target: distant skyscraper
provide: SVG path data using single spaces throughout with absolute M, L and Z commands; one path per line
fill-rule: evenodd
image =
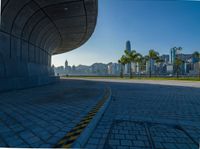
M 170 55 L 171 61 L 170 61 L 172 65 L 174 63 L 177 53 L 176 49 L 172 48 L 171 50 L 170 48 Z
M 170 50 L 170 55 L 171 59 L 170 60 L 171 64 L 174 64 L 176 58 L 178 54 L 180 54 L 179 48 L 175 47 L 171 49 Z
M 68 65 L 68 61 L 66 59 L 65 64 L 65 71 L 68 75 L 71 71 L 71 66 Z
M 65 64 L 65 68 L 69 67 L 68 66 L 68 61 L 66 59 Z
M 131 67 L 131 63 L 127 64 L 126 63 L 125 69 L 125 73 L 129 74 L 130 72 Z M 126 49 L 125 50 L 131 51 L 131 43 L 132 42 L 128 41 L 126 43 Z
M 166 62 L 166 64 L 169 62 L 170 56 L 168 55 L 163 54 L 165 55 L 160 56 L 160 59 L 164 61 L 165 64 Z M 170 62 L 171 62 L 171 61 L 170 60 Z
M 130 41 L 127 41 L 126 44 L 126 50 L 131 51 L 131 45 Z

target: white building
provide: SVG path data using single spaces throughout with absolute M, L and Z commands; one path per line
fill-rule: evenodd
M 110 63 L 106 66 L 108 66 L 108 74 L 111 75 L 119 75 L 120 71 L 120 65 L 116 63 Z
M 91 66 L 92 70 L 92 73 L 98 75 L 106 75 L 108 70 L 107 69 L 107 65 L 102 63 L 95 63 Z
M 149 73 L 151 69 L 151 73 L 154 74 L 155 72 L 155 68 L 156 68 L 155 64 L 155 60 L 151 59 L 150 60 L 146 62 L 146 72 Z
M 168 73 L 172 74 L 173 72 L 173 65 L 172 64 L 168 64 L 167 67 L 167 73 Z
M 199 75 L 200 71 L 200 62 L 196 62 L 198 63 L 194 63 L 194 75 Z

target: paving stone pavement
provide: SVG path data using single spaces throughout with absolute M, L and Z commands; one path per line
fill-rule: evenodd
M 170 83 L 165 85 L 144 83 L 139 83 L 111 82 L 106 82 L 107 85 L 111 87 L 113 95 L 112 100 L 110 104 L 84 148 L 93 149 L 147 149 L 198 149 L 200 140 L 200 88 L 177 86 L 170 86 Z
M 52 147 L 72 128 L 79 122 L 81 118 L 85 116 L 98 101 L 103 94 L 104 86 L 94 82 L 84 81 L 66 80 L 62 80 L 61 82 L 56 84 L 40 87 L 3 93 L 0 94 L 0 147 Z

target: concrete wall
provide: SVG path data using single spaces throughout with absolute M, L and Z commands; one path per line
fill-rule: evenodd
M 69 51 L 80 46 L 88 40 L 94 30 L 96 24 L 97 12 L 97 0 L 86 0 L 88 1 L 80 0 L 2 0 L 2 4 L 1 15 L 2 13 L 0 32 L 0 91 L 18 88 L 23 88 L 28 86 L 32 86 L 49 83 L 54 74 L 50 66 L 51 64 L 51 56 L 54 54 L 58 54 Z

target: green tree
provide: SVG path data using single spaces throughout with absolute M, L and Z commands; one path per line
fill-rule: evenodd
M 138 73 L 139 77 L 140 76 L 142 68 L 144 68 L 141 66 L 144 66 L 144 61 L 145 61 L 144 57 L 140 54 L 139 53 L 136 59 L 136 63 L 139 65 L 136 65 L 136 71 L 138 66 L 139 75 Z
M 196 59 L 198 63 L 199 75 L 199 79 L 200 77 L 200 53 L 197 51 L 196 50 L 193 54 L 193 56 L 195 59 L 195 61 Z
M 139 53 L 138 53 L 134 50 L 131 51 L 125 50 L 125 55 L 127 59 L 128 63 L 130 63 L 130 69 L 129 67 L 130 71 L 129 69 L 130 73 L 130 77 L 131 79 L 133 74 L 132 71 L 131 63 L 136 63 L 137 59 L 140 55 Z
M 177 78 L 178 78 L 181 71 L 181 67 L 184 62 L 182 61 L 184 60 L 179 59 L 181 58 L 176 57 L 174 63 L 174 70 L 176 74 Z
M 152 75 L 152 68 L 151 64 L 152 60 L 156 60 L 155 61 L 159 59 L 159 53 L 157 52 L 153 49 L 149 50 L 149 52 L 147 56 L 145 56 L 145 58 L 148 62 L 149 60 L 149 77 L 153 76 Z
M 124 54 L 118 61 L 118 62 L 121 66 L 120 67 L 120 77 L 123 78 L 124 70 L 125 64 L 129 63 L 128 62 L 128 60 L 126 56 Z

